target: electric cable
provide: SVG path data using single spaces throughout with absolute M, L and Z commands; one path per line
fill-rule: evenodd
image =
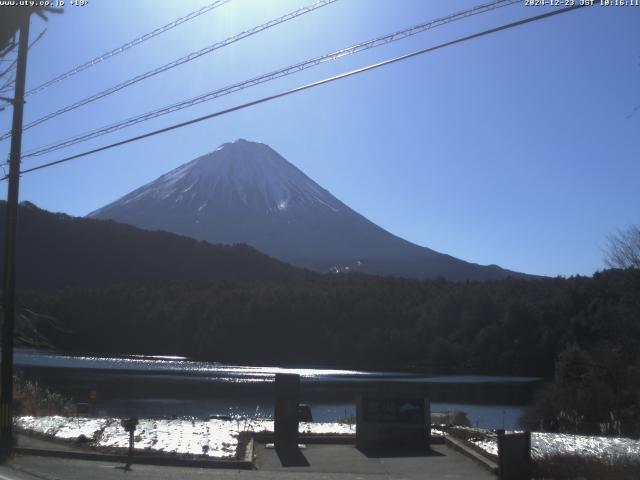
M 468 17 L 520 2 L 520 0 L 498 0 L 415 25 L 411 27 L 378 37 L 310 59 L 246 80 L 239 82 L 178 102 L 132 117 L 51 143 L 30 149 L 23 154 L 23 159 L 42 155 L 108 134 L 160 116 L 168 114 L 261 84 L 296 73 L 318 65 L 400 40 L 448 23 Z
M 463 37 L 386 60 L 314 82 L 255 100 L 166 127 L 149 132 L 87 151 L 23 170 L 19 173 L 23 174 L 51 167 L 93 154 L 164 133 L 250 107 L 284 97 L 359 74 L 386 66 L 428 53 L 495 33 L 586 7 L 591 6 L 590 4 L 579 4 L 572 6 L 555 10 L 506 24 Z M 5 176 L 0 181 L 9 178 Z
M 38 93 L 49 87 L 58 83 L 94 66 L 103 61 L 121 53 L 176 27 L 225 4 L 232 0 L 217 0 L 171 22 L 163 26 L 159 27 L 120 46 L 83 63 L 29 90 L 25 93 L 25 97 L 31 95 Z
M 270 28 L 333 3 L 339 0 L 318 0 L 314 3 L 298 9 L 233 36 L 170 62 L 94 94 L 41 117 L 28 123 L 23 126 L 23 131 L 27 130 L 63 114 L 98 100 L 144 80 L 184 64 L 236 42 Z M 7 139 L 12 133 L 8 131 L 0 136 L 0 141 Z

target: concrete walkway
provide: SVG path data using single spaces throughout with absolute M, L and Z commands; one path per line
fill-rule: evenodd
M 455 479 L 496 480 L 495 476 L 477 463 L 453 449 L 443 445 L 434 446 L 431 454 L 403 457 L 386 457 L 366 456 L 352 445 L 308 445 L 306 449 L 300 451 L 307 466 L 283 467 L 277 453 L 261 444 L 256 444 L 256 470 L 241 470 L 134 465 L 130 471 L 125 471 L 122 464 L 105 461 L 93 461 L 18 455 L 5 466 L 0 467 L 0 480 L 74 480 L 147 479 L 167 480 L 217 478 L 221 479 L 280 480 L 300 479 L 307 480 L 334 480 L 377 479 L 382 480 Z
M 17 446 L 25 448 L 71 452 L 84 452 L 87 451 L 76 447 L 72 444 L 48 439 L 39 438 L 32 435 L 27 435 L 20 433 L 16 433 L 17 442 Z
M 262 471 L 297 474 L 302 478 L 327 478 L 322 475 L 341 474 L 348 478 L 368 478 L 439 479 L 496 479 L 496 477 L 480 465 L 453 449 L 443 445 L 433 445 L 431 453 L 408 456 L 365 455 L 353 445 L 308 445 L 300 451 L 302 463 L 306 460 L 307 466 L 282 466 L 282 460 L 275 451 L 258 444 L 255 448 L 256 456 L 256 467 Z

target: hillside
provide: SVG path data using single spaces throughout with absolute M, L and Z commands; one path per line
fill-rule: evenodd
M 45 211 L 25 201 L 19 208 L 17 263 L 17 283 L 19 288 L 97 287 L 125 283 L 149 283 L 183 281 L 235 280 L 268 281 L 296 280 L 305 277 L 308 273 L 266 256 L 246 245 L 223 246 L 210 244 L 170 233 L 148 231 L 110 221 L 72 217 L 67 215 Z M 4 222 L 6 202 L 0 202 L 0 221 Z M 4 234 L 0 239 L 0 248 L 4 248 Z M 0 256 L 0 268 L 4 261 Z

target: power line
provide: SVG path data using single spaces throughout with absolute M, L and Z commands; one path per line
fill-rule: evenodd
M 28 46 L 28 49 L 31 49 L 36 43 L 42 39 L 45 34 L 48 28 L 44 28 L 37 36 Z M 6 74 L 16 66 L 18 60 L 16 56 L 11 63 L 4 71 L 0 72 L 0 77 L 2 77 Z
M 10 92 L 13 88 L 14 83 L 15 85 L 15 77 L 14 75 L 10 75 L 0 87 L 0 94 L 4 94 Z M 1 79 L 3 77 L 1 76 L 0 76 Z
M 520 2 L 520 0 L 500 0 L 480 5 L 433 20 L 427 21 L 399 31 L 372 39 L 298 63 L 246 80 L 202 94 L 198 96 L 163 107 L 105 126 L 50 144 L 32 149 L 24 154 L 22 158 L 27 158 L 42 155 L 108 134 L 157 117 L 168 114 L 248 88 L 296 73 L 318 65 L 403 39 L 445 24 L 464 18 L 493 10 Z
M 7 74 L 16 66 L 17 61 L 15 58 L 6 68 L 6 69 L 1 72 L 0 73 L 0 77 L 2 77 Z
M 172 29 L 231 1 L 232 0 L 217 0 L 169 23 L 134 39 L 116 48 L 100 55 L 57 76 L 27 91 L 25 96 L 33 95 L 42 91 L 49 87 L 92 67 L 99 63 L 123 52 Z
M 24 131 L 60 115 L 112 94 L 141 81 L 159 74 L 186 63 L 248 37 L 300 16 L 306 14 L 333 3 L 338 0 L 317 0 L 316 2 L 308 6 L 303 7 L 277 18 L 245 31 L 209 46 L 139 75 L 53 112 L 28 123 L 23 128 Z M 0 141 L 10 137 L 11 132 L 7 132 L 0 137 Z
M 15 40 L 9 41 L 4 48 L 0 50 L 0 57 L 3 57 L 12 51 L 17 45 L 17 43 L 15 43 Z M 0 61 L 4 61 L 5 60 L 0 60 Z
M 199 117 L 110 144 L 21 171 L 21 174 L 29 173 L 93 154 L 164 133 L 250 107 L 294 94 L 303 91 L 359 74 L 418 56 L 495 33 L 582 8 L 590 5 L 584 4 L 567 7 L 499 26 L 437 45 L 353 70 L 285 91 Z M 0 181 L 8 178 L 4 177 Z
M 5 82 L 0 86 L 0 96 L 3 96 L 1 99 L 7 103 L 12 103 L 11 100 L 4 97 L 3 95 L 7 94 L 14 89 L 16 77 L 16 75 L 9 75 Z M 45 27 L 27 47 L 27 50 L 29 50 L 43 38 L 47 30 Z M 0 78 L 9 73 L 17 64 L 19 58 L 15 57 L 17 58 L 11 63 L 7 69 L 0 73 Z M 0 108 L 1 111 L 5 108 Z

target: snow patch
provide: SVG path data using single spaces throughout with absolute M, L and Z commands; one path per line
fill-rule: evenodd
M 321 206 L 338 213 L 341 203 L 298 169 L 266 145 L 240 139 L 232 143 L 225 143 L 212 152 L 202 156 L 171 171 L 99 211 L 102 214 L 108 214 L 109 210 L 149 198 L 179 204 L 196 197 L 211 204 L 227 204 L 233 209 L 233 203 L 229 204 L 229 199 L 237 198 L 240 204 L 271 213 L 288 211 L 295 207 L 311 208 Z M 184 194 L 190 192 L 192 196 L 185 198 Z
M 640 457 L 640 441 L 627 438 L 613 437 L 603 437 L 567 434 L 536 432 L 531 432 L 531 454 L 533 459 L 543 459 L 549 456 L 572 456 L 591 457 L 596 459 L 615 458 L 623 458 L 636 459 Z M 493 432 L 484 431 L 476 437 L 468 440 L 481 449 L 494 456 L 498 456 L 497 437 Z
M 135 449 L 179 454 L 202 455 L 219 458 L 235 458 L 239 434 L 246 431 L 261 432 L 274 432 L 274 421 L 267 419 L 242 419 L 224 420 L 218 419 L 202 420 L 191 418 L 180 418 L 176 419 L 140 419 L 135 432 Z M 46 417 L 23 416 L 16 419 L 17 427 L 34 433 L 65 440 L 76 440 L 80 435 L 95 440 L 95 447 L 128 448 L 129 435 L 121 425 L 121 420 L 117 418 L 102 418 L 64 417 L 58 416 Z M 303 433 L 326 434 L 355 434 L 355 426 L 351 424 L 333 423 L 300 423 L 299 431 Z

